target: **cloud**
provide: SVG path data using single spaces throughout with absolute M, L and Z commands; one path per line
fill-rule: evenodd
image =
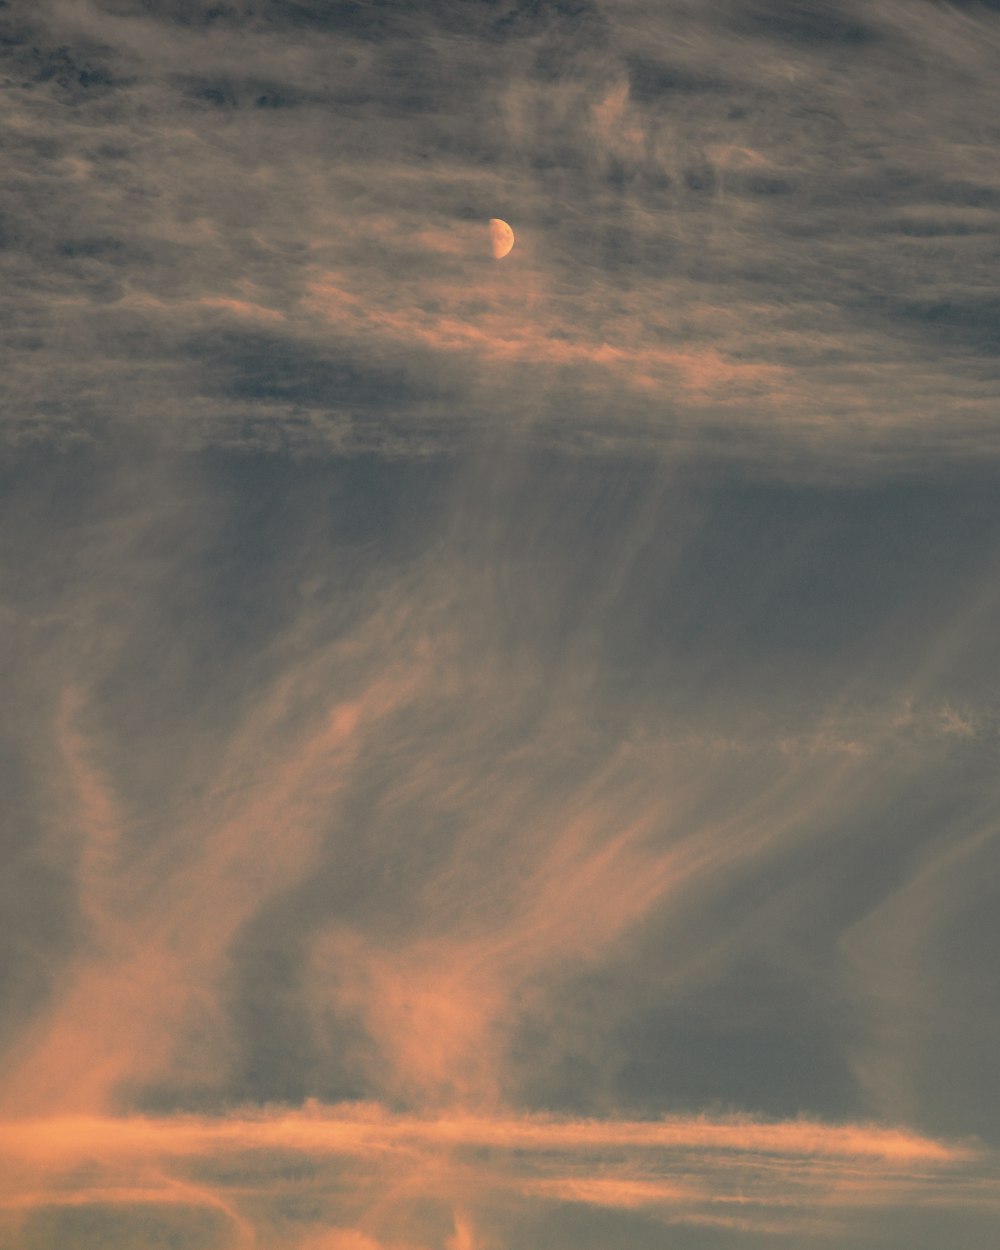
M 706 1246 L 991 1244 L 996 1228 L 996 697 L 996 236 L 997 17 L 988 4 L 775 4 L 765 0 L 395 4 L 52 0 L 22 14 L 2 5 L 7 148 L 0 176 L 4 430 L 0 437 L 3 864 L 0 968 L 2 1240 L 15 1250 L 172 1245 L 269 1250 L 540 1250 Z M 489 257 L 487 221 L 510 220 L 518 245 L 500 266 Z
M 428 454 L 475 445 L 483 428 L 549 447 L 693 454 L 796 476 L 817 456 L 828 473 L 899 469 L 987 454 L 996 358 L 989 274 L 998 190 L 990 180 L 991 138 L 968 120 L 991 115 L 996 93 L 988 55 L 996 20 L 987 12 L 921 3 L 903 21 L 892 3 L 814 11 L 746 2 L 687 13 L 635 2 L 611 15 L 593 6 L 448 10 L 418 16 L 399 9 L 188 7 L 54 3 L 12 29 L 7 56 L 37 81 L 16 93 L 12 179 L 0 193 L 14 267 L 7 297 L 16 311 L 6 440 L 98 438 L 152 424 L 186 444 Z M 497 213 L 512 221 L 520 244 L 501 273 L 487 264 L 482 232 Z M 91 117 L 84 147 L 68 144 L 61 125 L 68 96 Z M 22 213 L 19 186 L 32 186 L 42 211 Z M 251 363 L 262 353 L 276 365 L 273 382 Z M 231 313 L 226 340 L 215 339 L 222 313 Z
M 400 1243 L 382 1240 L 404 1208 L 409 1221 L 417 1194 L 454 1210 L 452 1233 L 445 1243 L 456 1248 L 490 1244 L 490 1211 L 501 1201 L 649 1211 L 673 1224 L 738 1224 L 752 1232 L 820 1210 L 834 1220 L 855 1208 L 964 1201 L 968 1187 L 984 1184 L 983 1198 L 995 1207 L 1000 1197 L 988 1181 L 976 1180 L 983 1159 L 975 1148 L 867 1125 L 826 1125 L 804 1121 L 766 1123 L 743 1117 L 630 1122 L 521 1117 L 448 1117 L 436 1120 L 397 1116 L 378 1106 L 330 1108 L 314 1105 L 297 1112 L 280 1110 L 216 1119 L 60 1119 L 9 1123 L 0 1128 L 9 1157 L 47 1178 L 47 1188 L 15 1197 L 15 1208 L 144 1205 L 165 1221 L 174 1203 L 221 1210 L 245 1245 L 272 1244 L 263 1230 L 309 1175 L 308 1191 L 318 1197 L 333 1159 L 357 1159 L 349 1196 L 328 1195 L 323 1205 L 329 1225 L 321 1232 L 300 1227 L 285 1234 L 296 1247 L 360 1247 Z M 308 1173 L 280 1164 L 266 1191 L 256 1191 L 257 1229 L 244 1213 L 245 1175 L 253 1159 L 290 1161 L 300 1155 Z M 367 1196 L 359 1227 L 344 1226 L 337 1214 L 339 1203 L 356 1208 L 359 1191 Z M 463 1205 L 473 1194 L 485 1214 L 482 1225 L 473 1224 Z M 98 1175 L 83 1187 L 72 1180 L 84 1158 Z M 234 1169 L 226 1181 L 208 1179 L 227 1167 Z
M 814 560 L 836 575 L 821 529 L 805 545 L 796 523 L 765 539 L 775 581 L 762 591 L 751 552 L 733 555 L 734 527 L 723 524 L 729 561 L 719 560 L 712 525 L 656 479 L 616 496 L 607 479 L 493 459 L 489 477 L 504 493 L 499 514 L 470 469 L 447 483 L 441 511 L 412 542 L 413 517 L 364 530 L 354 489 L 304 468 L 280 487 L 264 473 L 265 513 L 254 489 L 236 505 L 181 463 L 80 506 L 22 624 L 30 671 L 50 674 L 43 700 L 24 698 L 31 770 L 46 787 L 49 856 L 71 885 L 64 948 L 31 945 L 21 959 L 46 970 L 43 998 L 12 1026 L 4 1105 L 20 1114 L 371 1096 L 414 1109 L 525 1106 L 609 1115 L 638 1097 L 659 1110 L 703 1096 L 743 1104 L 757 1079 L 759 1104 L 851 1117 L 865 1112 L 849 1085 L 857 1021 L 833 1011 L 841 969 L 829 959 L 841 935 L 893 892 L 890 880 L 865 875 L 866 841 L 910 790 L 916 797 L 991 750 L 990 712 L 946 658 L 986 653 L 989 617 L 976 568 L 954 567 L 947 632 L 931 614 L 915 642 L 916 670 L 895 639 L 896 591 L 838 607 L 875 675 L 859 683 L 853 654 L 794 673 L 797 634 L 758 633 L 755 623 L 808 593 Z M 798 1084 L 794 1067 L 726 1087 L 726 1045 L 765 1057 L 789 1029 L 826 1055 L 823 1080 Z M 908 834 L 879 834 L 888 875 L 933 844 L 934 825 L 916 816 Z M 585 579 L 567 556 L 596 508 L 614 521 L 607 550 L 595 538 Z M 702 1072 L 661 1062 L 679 1046 L 680 1021 L 707 1058 Z M 405 498 L 413 468 L 395 466 L 383 499 Z M 922 1101 L 881 1105 L 877 1111 L 919 1124 Z M 775 1018 L 751 1010 L 744 984 L 758 987 Z M 652 643 L 623 625 L 654 624 Z M 884 541 L 909 531 L 905 511 Z M 802 968 L 782 966 L 802 941 Z M 170 503 L 183 482 L 183 523 Z M 218 569 L 233 578 L 216 601 Z M 144 663 L 152 639 L 164 665 Z M 959 800 L 941 799 L 951 822 Z

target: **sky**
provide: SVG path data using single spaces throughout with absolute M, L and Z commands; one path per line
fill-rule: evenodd
M 0 0 L 0 697 L 0 1250 L 992 1250 L 1000 1237 L 1000 769 L 1000 3 L 968 0 Z M 494 256 L 490 219 L 510 223 L 513 250 Z

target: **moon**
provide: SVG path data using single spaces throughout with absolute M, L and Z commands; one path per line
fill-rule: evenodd
M 506 221 L 496 218 L 490 218 L 489 225 L 490 244 L 493 257 L 498 260 L 506 256 L 514 246 L 515 236 L 513 230 Z

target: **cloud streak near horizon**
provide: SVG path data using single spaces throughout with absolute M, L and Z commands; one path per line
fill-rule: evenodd
M 903 1206 L 958 1208 L 972 1200 L 990 1212 L 1000 1206 L 1000 1186 L 975 1149 L 866 1125 L 830 1126 L 802 1120 L 771 1123 L 733 1117 L 632 1121 L 456 1116 L 430 1120 L 394 1115 L 377 1106 L 324 1107 L 314 1104 L 297 1113 L 270 1110 L 211 1119 L 85 1118 L 30 1121 L 0 1126 L 6 1154 L 14 1163 L 19 1189 L 0 1195 L 0 1207 L 14 1220 L 24 1208 L 132 1207 L 168 1216 L 175 1206 L 223 1213 L 227 1235 L 239 1245 L 375 1245 L 404 1220 L 411 1239 L 421 1203 L 430 1200 L 455 1213 L 453 1243 L 490 1244 L 499 1205 L 512 1203 L 526 1211 L 552 1203 L 645 1213 L 655 1222 L 694 1227 L 730 1228 L 752 1234 L 809 1232 L 831 1235 L 858 1209 Z M 325 1189 L 350 1190 L 349 1204 L 361 1207 L 359 1227 L 318 1230 L 313 1226 L 279 1229 L 281 1205 L 293 1194 L 318 1200 Z M 265 1218 L 253 1225 L 240 1210 L 249 1195 Z M 251 1183 L 272 1169 L 276 1174 L 262 1193 Z M 331 1161 L 350 1169 L 347 1185 Z M 33 1192 L 29 1185 L 41 1177 L 49 1184 Z M 475 1226 L 467 1214 L 472 1203 L 478 1208 Z
M 1000 822 L 1000 494 L 997 490 L 1000 16 L 993 4 L 738 0 L 426 4 L 295 0 L 51 0 L 0 5 L 7 116 L 0 202 L 4 408 L 0 423 L 0 684 L 0 855 L 0 1248 L 195 1250 L 651 1250 L 754 1250 L 992 1244 L 1000 1227 L 997 949 Z M 489 218 L 510 221 L 517 244 L 501 261 L 490 254 Z

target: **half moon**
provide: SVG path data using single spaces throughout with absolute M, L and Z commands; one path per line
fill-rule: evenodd
M 492 254 L 495 259 L 500 259 L 506 256 L 514 246 L 515 237 L 513 231 L 507 222 L 501 219 L 491 218 L 489 224 L 490 243 Z

